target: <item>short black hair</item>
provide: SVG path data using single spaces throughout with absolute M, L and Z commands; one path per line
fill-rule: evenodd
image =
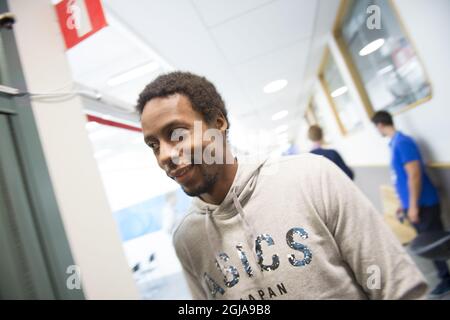
M 394 124 L 392 116 L 389 112 L 385 111 L 377 111 L 372 117 L 372 121 L 375 125 L 380 124 L 391 126 L 395 125 Z
M 136 109 L 141 116 L 145 105 L 154 98 L 165 97 L 177 93 L 186 96 L 189 100 L 194 110 L 200 113 L 206 122 L 210 123 L 216 119 L 221 113 L 226 120 L 229 128 L 230 125 L 228 119 L 224 101 L 221 96 L 212 83 L 203 76 L 199 76 L 189 72 L 176 71 L 158 76 L 156 79 L 146 86 L 139 96 Z

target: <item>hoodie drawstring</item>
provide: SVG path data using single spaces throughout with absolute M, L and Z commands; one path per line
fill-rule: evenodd
M 249 179 L 239 181 L 244 184 L 237 184 L 231 187 L 229 196 L 232 200 L 234 209 L 237 211 L 236 218 L 243 230 L 245 241 L 251 253 L 248 258 L 252 267 L 253 273 L 256 277 L 255 281 L 258 282 L 260 277 L 264 277 L 264 274 L 259 266 L 259 260 L 256 251 L 256 238 L 257 234 L 251 223 L 246 220 L 245 213 L 242 204 L 247 202 L 256 186 L 259 171 L 265 162 L 265 161 L 259 163 L 257 168 L 252 169 L 251 176 Z M 215 220 L 215 212 L 229 214 L 229 210 L 234 210 L 227 203 L 225 208 L 223 205 L 216 208 L 214 210 L 206 205 L 202 206 L 205 213 L 205 226 L 208 244 L 210 251 L 218 264 L 221 269 L 223 264 L 218 259 L 220 254 L 223 253 L 222 238 L 219 228 Z M 239 191 L 241 186 L 245 187 L 245 191 Z M 240 200 L 239 198 L 238 193 L 240 193 Z M 253 263 L 250 262 L 254 259 Z
M 245 213 L 241 204 L 234 189 L 231 190 L 232 194 L 233 203 L 236 210 L 238 212 L 237 217 L 244 230 L 244 235 L 245 235 L 247 244 L 251 251 L 254 259 L 254 266 L 253 270 L 260 274 L 261 273 L 258 262 L 258 257 L 256 253 L 255 247 L 256 233 L 254 229 L 248 222 L 245 218 Z M 206 230 L 213 230 L 213 232 L 207 232 L 208 244 L 211 251 L 216 259 L 218 255 L 223 252 L 216 252 L 216 250 L 220 250 L 222 247 L 222 243 L 219 232 L 216 227 L 214 220 L 213 213 L 214 211 L 208 208 L 205 208 L 206 213 L 205 220 L 205 226 Z
M 245 218 L 245 214 L 241 204 L 238 198 L 234 188 L 233 188 L 232 192 L 232 196 L 233 202 L 235 207 L 238 212 L 238 217 L 244 229 L 244 232 L 246 236 L 247 244 L 251 250 L 256 263 L 258 263 L 258 256 L 257 256 L 255 248 L 256 232 L 254 229 L 248 222 Z
M 220 238 L 219 240 L 219 232 L 217 229 L 213 220 L 213 215 L 212 217 L 213 210 L 208 209 L 210 208 L 205 208 L 206 213 L 205 220 L 205 225 L 208 242 L 209 247 L 215 258 L 217 258 L 216 254 L 217 255 L 222 252 L 217 252 L 214 250 L 218 250 L 222 247 L 222 243 Z M 208 231 L 212 229 L 211 228 L 215 231 L 212 232 Z

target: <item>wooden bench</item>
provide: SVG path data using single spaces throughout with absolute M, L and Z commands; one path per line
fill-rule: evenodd
M 380 191 L 381 199 L 383 207 L 383 213 L 384 219 L 393 232 L 397 237 L 402 244 L 402 245 L 406 245 L 412 241 L 416 236 L 417 234 L 414 228 L 408 220 L 404 218 L 403 222 L 400 222 L 396 214 L 397 209 L 400 207 L 400 202 L 393 187 L 389 185 L 380 185 Z

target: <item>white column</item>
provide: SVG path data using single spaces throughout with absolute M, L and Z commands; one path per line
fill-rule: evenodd
M 73 98 L 67 101 L 47 103 L 34 100 L 32 106 L 48 167 L 70 246 L 76 263 L 81 269 L 81 278 L 85 296 L 89 299 L 139 299 L 137 289 L 123 251 L 117 227 L 110 210 L 85 126 L 86 121 L 82 111 L 82 104 L 80 98 Z M 31 92 L 48 92 L 66 85 L 70 87 L 72 79 L 65 53 L 65 49 L 55 10 L 50 0 L 8 0 L 10 11 L 16 15 L 17 19 L 14 29 L 20 57 L 28 88 Z

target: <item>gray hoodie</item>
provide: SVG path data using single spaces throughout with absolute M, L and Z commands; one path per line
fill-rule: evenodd
M 411 259 L 385 224 L 382 217 L 349 178 L 332 163 L 321 156 L 306 154 L 261 161 L 240 161 L 234 181 L 221 205 L 211 205 L 195 197 L 191 209 L 174 233 L 174 245 L 194 299 L 405 299 L 423 298 L 427 289 L 424 279 Z

